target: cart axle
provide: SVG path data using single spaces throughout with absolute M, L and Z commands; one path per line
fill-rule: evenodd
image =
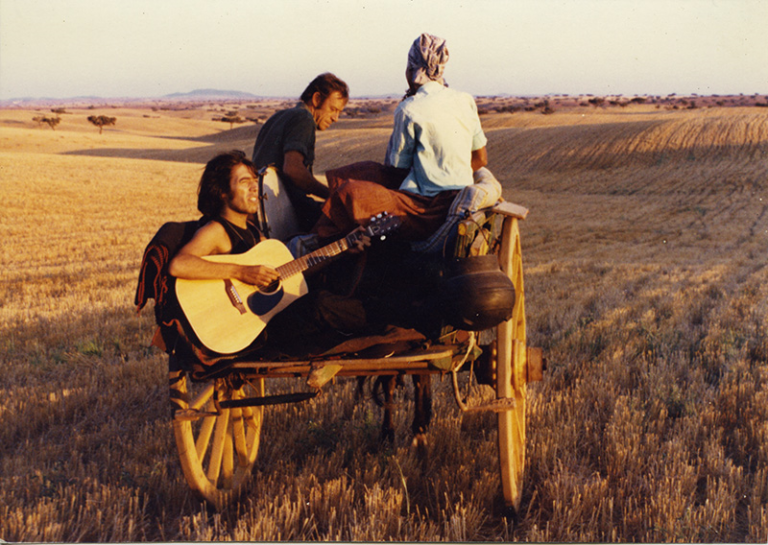
M 273 405 L 302 402 L 314 397 L 320 392 L 303 392 L 301 393 L 284 394 L 260 397 L 251 397 L 233 400 L 227 400 L 219 401 L 218 405 L 224 409 Z

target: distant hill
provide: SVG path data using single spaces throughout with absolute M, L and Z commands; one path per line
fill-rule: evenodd
M 254 94 L 245 92 L 228 90 L 208 89 L 199 89 L 184 93 L 174 93 L 163 96 L 162 99 L 173 100 L 226 100 L 255 99 L 264 98 Z
M 673 109 L 693 109 L 705 107 L 722 107 L 726 106 L 745 107 L 755 106 L 768 107 L 768 95 L 712 95 L 708 96 L 671 94 L 666 96 L 642 95 L 629 96 L 617 95 L 564 95 L 520 96 L 504 94 L 477 96 L 476 101 L 481 115 L 492 111 L 513 113 L 519 111 L 529 111 L 549 107 L 548 113 L 553 113 L 560 108 L 579 107 L 592 107 L 596 108 L 621 107 L 639 104 L 654 105 L 658 108 Z M 0 108 L 42 108 L 63 107 L 84 108 L 107 107 L 154 107 L 176 103 L 185 109 L 196 103 L 232 103 L 268 100 L 296 100 L 294 96 L 265 96 L 241 91 L 206 88 L 168 94 L 163 96 L 137 97 L 114 97 L 80 96 L 64 98 L 40 97 L 22 97 L 0 100 Z M 398 94 L 387 93 L 352 97 L 353 101 L 392 101 L 401 98 Z M 351 117 L 365 111 L 350 106 L 346 110 Z
M 130 105 L 137 106 L 159 102 L 197 102 L 218 101 L 222 102 L 231 101 L 258 100 L 276 97 L 265 97 L 246 92 L 229 90 L 209 89 L 199 89 L 189 92 L 179 92 L 162 96 L 148 97 L 111 97 L 83 96 L 63 98 L 39 97 L 23 97 L 0 100 L 0 108 L 9 107 L 48 107 L 66 105 L 76 107 L 80 107 L 92 105 L 100 106 L 111 105 Z

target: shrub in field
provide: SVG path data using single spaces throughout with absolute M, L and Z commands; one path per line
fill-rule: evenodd
M 229 123 L 230 125 L 230 129 L 232 129 L 234 124 L 237 123 L 237 124 L 244 123 L 246 120 L 237 115 L 229 115 L 222 117 L 220 120 L 223 122 Z
M 33 118 L 33 121 L 37 122 L 41 127 L 43 123 L 49 124 L 50 128 L 55 131 L 55 127 L 60 123 L 61 119 L 59 116 L 52 117 L 46 116 L 38 116 Z
M 596 107 L 602 106 L 606 100 L 602 97 L 593 97 L 588 100 L 589 103 Z

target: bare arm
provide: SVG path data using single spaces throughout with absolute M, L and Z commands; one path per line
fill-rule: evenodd
M 486 146 L 472 152 L 471 160 L 471 164 L 473 172 L 474 172 L 487 165 L 488 162 Z
M 169 272 L 173 277 L 188 279 L 229 279 L 234 278 L 246 283 L 257 286 L 267 286 L 279 277 L 273 268 L 260 265 L 251 266 L 228 263 L 213 262 L 203 259 L 203 256 L 223 254 L 231 252 L 231 243 L 223 227 L 217 222 L 212 221 L 200 229 L 189 243 L 184 246 L 169 264 Z
M 304 156 L 298 151 L 292 150 L 285 153 L 282 169 L 282 173 L 288 177 L 297 187 L 308 194 L 312 194 L 326 200 L 330 194 L 329 188 L 314 177 L 304 164 Z

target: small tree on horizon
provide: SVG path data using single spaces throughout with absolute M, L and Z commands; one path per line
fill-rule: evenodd
M 596 108 L 602 106 L 606 100 L 602 97 L 593 97 L 588 100 L 588 102 L 594 106 Z
M 246 120 L 237 115 L 228 115 L 221 118 L 221 121 L 230 123 L 230 129 L 232 129 L 234 124 L 236 123 L 241 124 L 239 123 L 244 123 Z
M 90 116 L 86 119 L 90 122 L 99 128 L 99 134 L 102 134 L 104 125 L 105 126 L 115 125 L 116 121 L 116 118 L 103 115 L 98 116 Z

